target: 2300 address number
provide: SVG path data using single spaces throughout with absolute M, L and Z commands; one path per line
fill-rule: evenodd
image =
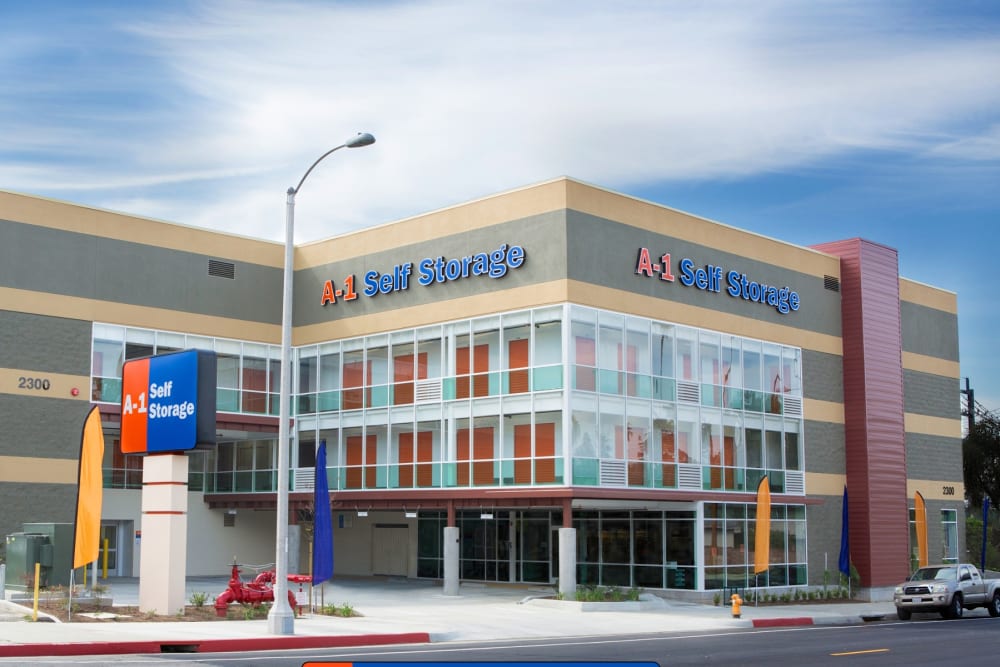
M 18 388 L 20 389 L 40 391 L 48 391 L 51 387 L 50 379 L 36 377 L 20 376 L 18 379 Z

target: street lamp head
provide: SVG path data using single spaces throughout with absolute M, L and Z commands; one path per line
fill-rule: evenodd
M 357 135 L 347 140 L 344 145 L 349 148 L 361 147 L 370 145 L 375 143 L 375 138 L 369 133 L 358 133 Z

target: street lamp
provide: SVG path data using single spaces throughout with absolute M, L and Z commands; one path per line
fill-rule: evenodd
M 289 458 L 291 359 L 291 341 L 293 298 L 293 238 L 295 197 L 306 179 L 319 162 L 339 149 L 362 147 L 376 142 L 370 133 L 359 133 L 321 156 L 309 167 L 296 186 L 287 190 L 285 234 L 281 341 L 281 358 L 278 439 L 278 467 L 275 575 L 274 590 L 274 602 L 268 614 L 268 627 L 271 634 L 288 635 L 294 633 L 294 612 L 287 601 Z

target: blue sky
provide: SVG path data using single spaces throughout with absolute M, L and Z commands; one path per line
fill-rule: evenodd
M 310 177 L 296 201 L 296 240 L 303 243 L 565 175 L 800 245 L 860 236 L 898 248 L 902 275 L 958 293 L 961 365 L 985 407 L 1000 410 L 1000 357 L 995 353 L 994 333 L 1000 326 L 995 270 L 1000 231 L 1000 5 L 994 2 L 769 2 L 544 2 L 133 2 L 40 0 L 26 4 L 0 0 L 0 188 L 281 241 L 285 192 L 318 156 L 359 130 L 375 134 L 376 145 L 331 156 Z

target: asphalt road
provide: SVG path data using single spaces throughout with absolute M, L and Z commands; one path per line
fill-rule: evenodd
M 818 626 L 693 633 L 677 633 L 474 642 L 449 642 L 416 646 L 388 646 L 344 649 L 228 654 L 190 654 L 143 656 L 107 656 L 37 659 L 28 664 L 125 665 L 251 667 L 298 667 L 308 662 L 506 662 L 656 662 L 662 667 L 678 665 L 759 665 L 763 666 L 830 665 L 849 667 L 856 665 L 919 665 L 992 664 L 1000 653 L 1000 622 L 989 618 L 973 618 L 945 621 L 928 616 L 909 622 L 883 622 L 854 626 Z

